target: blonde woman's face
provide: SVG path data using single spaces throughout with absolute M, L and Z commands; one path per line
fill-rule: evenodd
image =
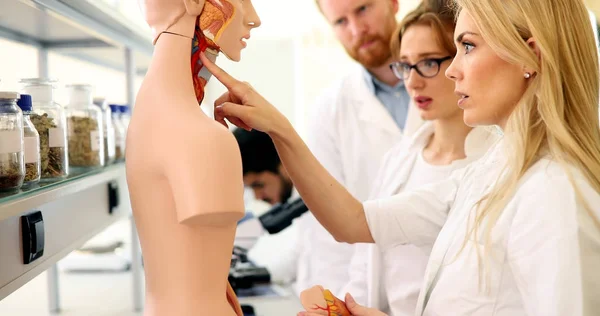
M 468 11 L 462 10 L 458 18 L 455 33 L 455 38 L 457 49 L 457 54 L 452 63 L 446 71 L 446 76 L 455 82 L 455 92 L 459 97 L 458 106 L 464 110 L 464 121 L 468 126 L 489 125 L 497 125 L 504 127 L 508 118 L 525 92 L 527 80 L 523 66 L 512 64 L 501 58 L 486 42 L 481 35 L 480 31 Z

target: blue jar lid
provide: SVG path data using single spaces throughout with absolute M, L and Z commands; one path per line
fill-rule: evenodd
M 120 113 L 120 109 L 119 105 L 115 104 L 110 104 L 110 108 L 112 113 Z
M 120 109 L 121 113 L 128 113 L 129 111 L 129 106 L 127 105 L 120 105 Z
M 21 110 L 25 112 L 29 112 L 32 111 L 32 99 L 31 95 L 26 94 L 22 94 L 21 93 L 20 98 L 17 102 L 17 104 L 21 109 Z

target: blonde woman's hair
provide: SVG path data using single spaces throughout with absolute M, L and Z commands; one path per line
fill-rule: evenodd
M 600 87 L 598 57 L 587 11 L 581 0 L 456 0 L 458 10 L 467 10 L 480 30 L 482 37 L 499 56 L 511 63 L 528 67 L 536 74 L 529 79 L 529 86 L 508 120 L 505 130 L 505 142 L 508 146 L 509 160 L 503 171 L 505 175 L 478 204 L 475 221 L 465 243 L 470 239 L 476 240 L 480 236 L 485 245 L 484 264 L 488 282 L 492 230 L 515 191 L 522 176 L 541 158 L 548 155 L 561 164 L 568 175 L 578 197 L 583 199 L 570 170 L 571 165 L 581 172 L 596 191 L 600 193 L 600 131 L 598 109 Z M 540 51 L 539 58 L 526 41 L 532 37 Z M 600 223 L 586 204 L 587 211 L 599 229 Z M 480 263 L 482 258 L 477 247 Z

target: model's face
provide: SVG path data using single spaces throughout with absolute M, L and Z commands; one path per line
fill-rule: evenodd
M 458 49 L 456 56 L 446 72 L 446 76 L 455 82 L 455 91 L 459 97 L 458 106 L 464 109 L 464 120 L 466 124 L 471 126 L 484 125 L 497 125 L 504 127 L 510 115 L 525 92 L 526 82 L 523 66 L 512 64 L 501 58 L 484 40 L 479 29 L 467 11 L 463 9 L 458 18 L 455 33 L 456 44 Z
M 454 93 L 454 83 L 443 75 L 451 62 L 451 58 L 438 63 L 438 61 L 452 56 L 437 42 L 438 35 L 430 26 L 422 25 L 408 26 L 402 37 L 400 52 L 400 67 L 409 77 L 404 81 L 409 94 L 418 108 L 422 119 L 429 120 L 447 119 L 457 117 L 462 117 L 462 111 L 457 105 L 458 97 Z M 423 75 L 419 74 L 415 69 L 411 69 L 410 65 L 416 65 Z
M 224 3 L 226 2 L 230 3 L 233 10 L 233 15 L 229 23 L 225 25 L 220 37 L 217 39 L 216 43 L 220 48 L 222 53 L 226 55 L 230 59 L 234 61 L 239 61 L 241 58 L 241 52 L 247 45 L 245 41 L 249 39 L 251 29 L 258 27 L 261 22 L 259 17 L 256 12 L 251 0 L 218 0 L 223 2 L 225 8 L 229 7 Z M 226 12 L 226 14 L 231 14 L 230 12 Z
M 253 191 L 256 199 L 261 200 L 270 204 L 273 205 L 286 202 L 291 197 L 293 186 L 291 180 L 282 175 L 267 171 L 257 173 L 255 172 L 249 172 L 244 175 L 243 180 L 245 186 L 251 188 Z
M 383 66 L 390 60 L 391 56 L 389 42 L 397 24 L 395 16 L 399 9 L 398 0 L 319 0 L 321 11 L 332 26 L 336 36 L 350 56 L 367 68 Z

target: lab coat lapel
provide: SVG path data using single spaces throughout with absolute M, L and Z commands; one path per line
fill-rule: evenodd
M 504 161 L 502 158 L 504 146 L 501 140 L 481 159 L 479 166 L 469 171 L 471 174 L 466 176 L 468 184 L 466 184 L 464 188 L 460 188 L 454 208 L 449 213 L 456 211 L 463 212 L 449 217 L 442 230 L 438 236 L 431 252 L 430 259 L 425 275 L 424 284 L 418 298 L 417 307 L 417 315 L 423 315 L 428 300 L 433 289 L 433 285 L 448 254 L 448 250 L 459 234 L 461 230 L 465 228 L 462 224 L 467 223 L 469 215 L 472 211 L 480 197 L 484 196 L 491 188 L 493 183 L 498 180 L 500 170 Z M 490 137 L 484 133 L 477 132 L 477 137 Z M 464 194 L 459 194 L 461 190 Z
M 433 123 L 425 123 L 407 142 L 407 146 L 403 146 L 397 153 L 391 153 L 397 156 L 387 158 L 393 163 L 390 163 L 389 173 L 387 173 L 385 181 L 381 187 L 381 192 L 377 195 L 380 197 L 388 197 L 396 194 L 402 190 L 402 186 L 406 183 L 412 171 L 417 158 L 421 153 L 421 149 L 425 147 L 434 130 Z
M 354 81 L 352 86 L 355 87 L 354 91 L 350 91 L 353 96 L 353 102 L 360 120 L 394 136 L 403 134 L 402 132 L 393 119 L 385 107 L 368 88 L 363 76 L 354 76 Z
M 408 146 L 403 146 L 397 157 L 388 157 L 387 159 L 397 163 L 394 165 L 386 166 L 386 174 L 379 187 L 378 192 L 374 192 L 373 197 L 388 197 L 398 193 L 406 182 L 414 165 L 415 157 L 407 152 Z M 384 268 L 381 258 L 381 250 L 374 244 L 369 247 L 368 257 L 370 258 L 367 269 L 368 276 L 367 280 L 368 292 L 368 306 L 382 306 L 385 299 L 382 294 L 386 293 L 382 289 L 383 285 L 381 281 L 382 277 L 381 272 Z
M 409 139 L 404 139 L 402 145 L 398 148 L 394 147 L 389 153 L 390 157 L 386 157 L 385 175 L 378 187 L 378 192 L 372 192 L 372 197 L 377 198 L 388 197 L 399 193 L 407 181 L 418 157 L 421 153 L 421 148 L 425 147 L 427 142 L 434 131 L 433 123 L 426 123 Z M 382 277 L 381 272 L 384 268 L 381 258 L 381 251 L 376 245 L 372 245 L 369 250 L 370 263 L 368 269 L 368 284 L 369 298 L 368 302 L 369 306 L 382 306 L 384 300 L 381 281 Z

